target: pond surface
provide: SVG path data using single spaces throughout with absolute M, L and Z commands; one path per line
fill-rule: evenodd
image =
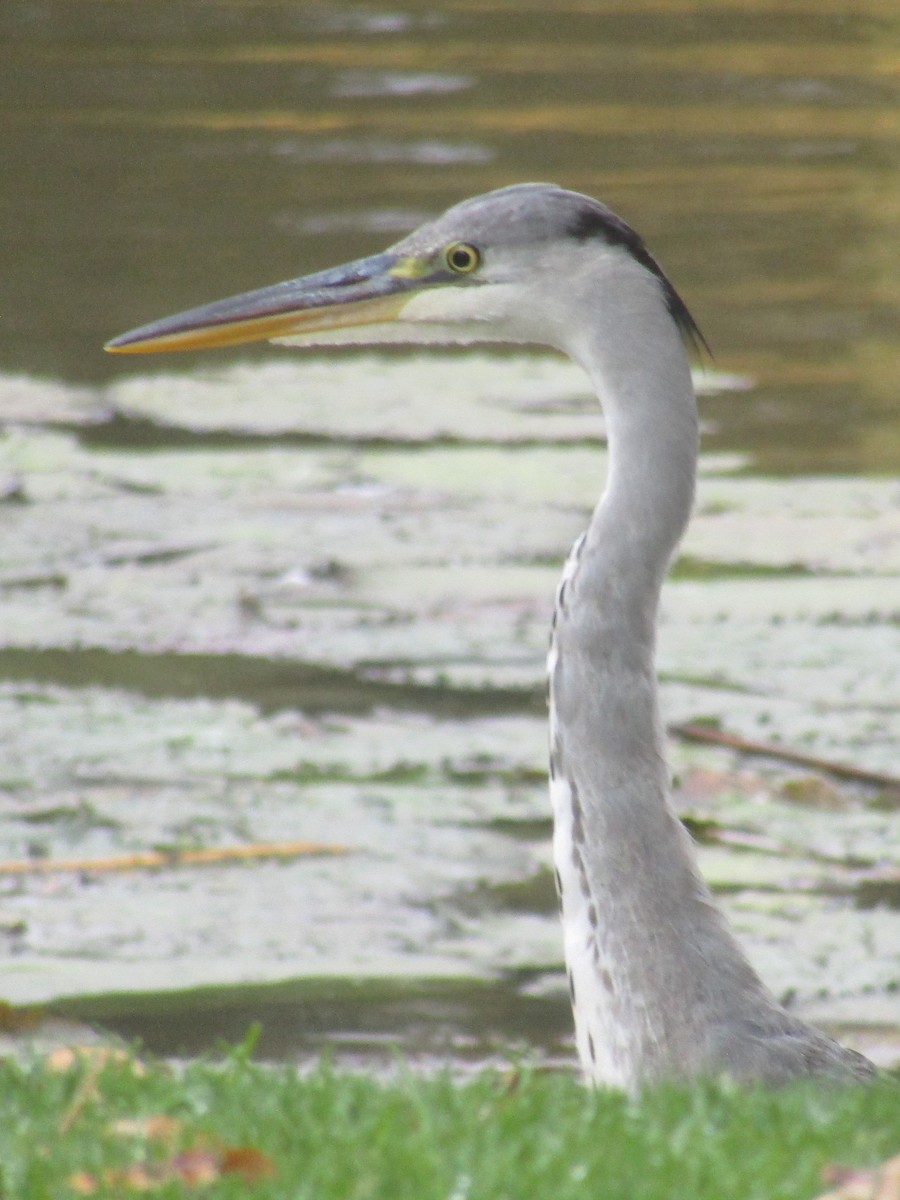
M 672 274 L 715 350 L 715 366 L 698 375 L 706 448 L 696 517 L 665 595 L 659 659 L 668 721 L 700 721 L 887 776 L 897 774 L 900 551 L 897 288 L 900 18 L 893 3 L 734 3 L 343 5 L 6 0 L 0 17 L 0 209 L 9 235 L 0 288 L 0 601 L 2 996 L 116 1028 L 163 1052 L 193 1052 L 260 1019 L 265 1054 L 301 1058 L 331 1044 L 356 1061 L 396 1040 L 406 1052 L 480 1059 L 515 1041 L 553 1060 L 572 1054 L 549 866 L 543 666 L 555 578 L 603 483 L 603 425 L 582 375 L 558 357 L 526 353 L 308 356 L 266 348 L 151 362 L 102 356 L 106 337 L 170 311 L 375 251 L 460 197 L 524 178 L 547 178 L 600 196 L 637 225 Z M 759 969 L 778 994 L 886 1062 L 896 1058 L 900 1025 L 900 810 L 895 789 L 721 748 L 673 740 L 678 805 L 700 843 L 701 864 Z M 340 851 L 206 866 L 3 873 L 10 864 L 302 842 Z

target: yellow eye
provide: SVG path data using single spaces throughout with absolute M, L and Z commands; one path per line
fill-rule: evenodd
M 473 245 L 462 242 L 449 244 L 444 251 L 444 259 L 448 267 L 456 273 L 465 274 L 471 273 L 478 268 L 481 262 L 481 256 L 479 250 Z

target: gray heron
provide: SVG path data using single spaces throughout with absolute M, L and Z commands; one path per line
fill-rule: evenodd
M 554 820 L 553 850 L 578 1051 L 585 1076 L 598 1083 L 635 1090 L 649 1081 L 721 1074 L 773 1085 L 810 1074 L 865 1081 L 875 1070 L 867 1060 L 785 1011 L 749 964 L 699 872 L 693 846 L 671 803 L 654 663 L 658 603 L 663 579 L 691 514 L 698 452 L 698 416 L 685 341 L 703 341 L 687 307 L 637 234 L 607 207 L 591 198 L 547 183 L 509 186 L 462 202 L 378 255 L 173 315 L 115 338 L 106 348 L 117 353 L 187 350 L 268 339 L 295 345 L 527 343 L 555 347 L 584 367 L 596 391 L 607 422 L 609 459 L 605 489 L 587 529 L 570 554 L 557 595 L 550 651 L 550 786 Z

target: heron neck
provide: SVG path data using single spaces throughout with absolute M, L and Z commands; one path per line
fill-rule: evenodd
M 623 345 L 622 331 L 611 354 L 603 337 L 590 347 L 585 362 L 604 412 L 607 430 L 608 460 L 606 486 L 586 534 L 579 565 L 580 591 L 586 613 L 592 614 L 591 633 L 596 650 L 590 657 L 604 676 L 627 648 L 629 664 L 652 672 L 659 594 L 669 563 L 688 522 L 693 501 L 698 451 L 698 415 L 689 366 L 680 338 L 667 312 L 663 314 L 664 326 L 641 344 Z
M 556 669 L 550 678 L 558 731 L 563 731 L 566 767 L 590 798 L 589 820 L 597 827 L 591 853 L 627 862 L 629 847 L 638 841 L 640 854 L 659 859 L 684 856 L 680 846 L 672 845 L 668 782 L 655 671 L 655 640 L 660 591 L 668 565 L 689 518 L 693 497 L 698 447 L 698 417 L 689 366 L 675 326 L 664 312 L 667 325 L 653 332 L 651 354 L 618 343 L 611 355 L 604 337 L 585 358 L 605 414 L 608 439 L 607 485 L 559 594 L 555 630 Z
M 653 331 L 654 353 L 617 343 L 611 356 L 606 337 L 579 353 L 595 384 L 606 416 L 609 445 L 608 484 L 584 538 L 571 557 L 559 591 L 551 655 L 551 792 L 554 808 L 554 858 L 558 872 L 567 960 L 580 1057 L 588 1073 L 600 1080 L 627 1086 L 655 1074 L 687 1072 L 694 1057 L 702 1053 L 703 1034 L 716 1024 L 724 995 L 756 993 L 758 983 L 723 923 L 699 875 L 690 843 L 671 805 L 654 667 L 655 628 L 661 582 L 691 512 L 697 456 L 698 420 L 688 365 L 674 326 L 664 311 L 667 324 Z

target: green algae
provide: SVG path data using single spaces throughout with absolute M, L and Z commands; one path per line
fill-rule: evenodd
M 309 408 L 295 396 L 296 366 L 125 383 L 103 396 L 58 388 L 0 440 L 4 468 L 28 502 L 6 506 L 0 566 L 0 720 L 4 735 L 2 856 L 7 859 L 117 856 L 156 846 L 209 847 L 293 839 L 345 844 L 344 858 L 143 873 L 38 875 L 6 881 L 5 996 L 22 1002 L 90 992 L 226 986 L 299 977 L 510 978 L 527 990 L 540 978 L 559 993 L 561 949 L 549 878 L 544 657 L 558 567 L 602 486 L 601 424 L 592 404 L 560 402 L 573 378 L 524 358 L 484 384 L 485 413 L 452 404 L 452 380 L 483 381 L 490 364 L 478 356 L 434 396 L 421 363 L 395 364 L 367 414 L 357 379 L 367 360 L 319 372 L 320 399 Z M 713 456 L 702 473 L 696 518 L 663 601 L 659 653 L 664 711 L 668 721 L 707 719 L 737 733 L 890 772 L 899 734 L 895 671 L 900 559 L 894 483 L 875 479 L 764 480 L 733 473 L 734 464 Z M 869 789 L 830 780 L 827 806 L 815 774 L 713 748 L 673 746 L 678 805 L 702 836 L 701 863 L 754 960 L 779 994 L 847 1029 L 884 1000 L 870 1024 L 880 1038 L 900 1017 L 896 1007 L 898 916 L 890 881 L 897 868 L 898 812 Z M 117 437 L 93 437 L 111 408 L 126 416 Z M 345 389 L 350 407 L 337 413 L 333 398 Z

